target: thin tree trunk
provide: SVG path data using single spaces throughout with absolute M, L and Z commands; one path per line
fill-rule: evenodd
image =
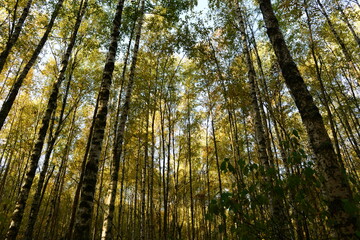
M 167 190 L 166 173 L 165 175 L 166 169 L 166 162 L 165 131 L 165 103 L 161 102 L 165 102 L 164 91 L 165 86 L 164 82 L 164 78 L 162 78 L 160 90 L 159 115 L 160 113 L 160 127 L 161 131 L 160 140 L 160 155 L 162 158 L 162 165 L 161 163 L 162 171 L 162 187 L 163 207 L 164 211 L 163 212 L 163 226 L 161 234 L 161 238 L 165 240 L 167 240 L 168 234 L 167 228 L 168 228 L 167 222 L 168 212 L 168 205 Z
M 64 183 L 64 179 L 66 172 L 67 164 L 72 144 L 74 137 L 74 131 L 76 115 L 76 110 L 75 108 L 70 126 L 67 138 L 67 142 L 62 158 L 59 168 L 59 171 L 56 177 L 54 189 L 51 195 L 52 201 L 51 199 L 51 204 L 49 216 L 48 220 L 50 227 L 50 231 L 47 231 L 46 240 L 50 238 L 47 236 L 52 236 L 52 239 L 56 239 L 58 232 L 56 228 L 59 224 L 57 224 L 61 197 Z M 56 129 L 56 133 L 60 132 L 59 130 L 61 125 L 59 124 L 62 122 L 62 118 L 60 115 L 60 122 Z M 61 111 L 62 112 L 65 107 L 67 98 L 65 95 L 63 105 Z M 57 139 L 58 136 L 55 135 L 53 138 Z M 45 187 L 43 191 L 45 191 Z M 29 238 L 29 240 L 31 239 L 33 238 Z
M 102 224 L 98 224 L 100 210 L 104 211 L 103 210 L 103 204 L 101 201 L 103 193 L 104 183 L 105 179 L 104 178 L 104 172 L 106 168 L 105 166 L 106 162 L 106 155 L 108 148 L 110 144 L 110 140 L 109 136 L 106 140 L 104 152 L 103 156 L 103 160 L 101 160 L 101 164 L 100 169 L 101 169 L 100 180 L 98 195 L 98 197 L 96 201 L 95 199 L 96 207 L 95 214 L 95 218 L 93 224 L 93 240 L 98 239 L 98 234 L 100 238 L 101 236 L 101 226 L 100 229 L 100 234 L 97 233 L 99 232 L 98 229 L 99 229 L 98 225 L 102 226 Z M 101 223 L 102 223 L 102 219 L 100 218 Z M 111 128 L 112 127 L 108 128 L 111 129 Z
M 298 108 L 309 137 L 311 145 L 315 154 L 317 164 L 324 177 L 323 185 L 324 185 L 326 192 L 332 228 L 336 231 L 338 239 L 350 239 L 355 237 L 356 225 L 356 218 L 345 211 L 343 204 L 344 200 L 352 203 L 353 199 L 351 190 L 346 178 L 339 164 L 330 139 L 324 125 L 322 117 L 310 94 L 304 81 L 293 59 L 287 46 L 272 7 L 270 0 L 260 0 L 259 2 L 261 11 L 267 28 L 267 32 L 273 47 L 283 74 L 286 83 L 293 97 Z
M 235 122 L 232 109 L 230 108 L 231 104 L 228 95 L 228 91 L 226 88 L 225 84 L 225 80 L 222 73 L 219 60 L 217 58 L 215 49 L 213 45 L 210 40 L 208 38 L 208 42 L 211 48 L 212 58 L 213 59 L 216 66 L 216 70 L 219 78 L 221 87 L 222 87 L 222 93 L 225 101 L 226 111 L 227 111 L 230 128 L 230 136 L 233 154 L 234 161 L 234 165 L 236 170 L 236 174 L 235 176 L 238 182 L 240 182 L 239 177 L 241 178 L 241 173 L 238 168 L 238 161 L 241 157 L 239 146 L 240 146 L 239 142 L 236 122 Z M 226 237 L 226 230 L 225 228 L 224 234 Z
M 220 166 L 220 162 L 219 158 L 217 142 L 215 126 L 214 119 L 214 117 L 210 109 L 211 121 L 212 139 L 213 141 L 214 149 L 216 164 L 217 173 L 219 188 L 219 193 L 221 197 L 223 193 L 222 182 Z M 224 234 L 224 238 L 226 235 L 226 231 L 227 227 L 226 222 L 226 216 L 222 216 L 222 223 L 225 231 Z
M 0 113 L 0 131 L 8 115 L 16 98 L 19 91 L 28 73 L 35 63 L 39 55 L 45 44 L 52 29 L 56 18 L 63 4 L 64 0 L 58 0 L 58 1 L 52 14 L 49 22 L 46 28 L 45 32 L 33 53 L 30 59 L 15 82 L 10 91 L 1 108 Z
M 90 128 L 89 133 L 87 144 L 85 150 L 84 156 L 82 161 L 79 179 L 76 189 L 72 206 L 70 221 L 66 237 L 68 240 L 72 239 L 74 224 L 75 226 L 75 219 L 79 201 L 80 199 L 80 193 L 82 185 L 84 175 L 85 171 L 86 161 L 87 160 L 93 134 L 94 122 L 95 118 L 98 108 L 98 100 L 97 100 L 94 112 L 92 123 Z
M 207 196 L 207 200 L 209 204 L 211 200 L 210 181 L 210 168 L 211 166 L 209 154 L 209 126 L 210 112 L 207 113 L 206 126 L 206 136 L 205 140 L 206 154 L 206 180 Z M 205 239 L 209 239 L 210 240 L 212 239 L 211 228 L 212 228 L 211 221 L 207 220 L 205 223 L 206 228 L 206 232 Z
M 9 25 L 10 30 L 9 33 L 9 39 L 11 38 L 14 32 L 16 25 L 17 12 L 18 6 L 20 1 L 18 0 L 16 0 L 13 10 L 12 21 L 11 28 Z M 2 25 L 2 24 L 0 25 L 1 27 Z M 3 23 L 5 22 L 4 20 Z
M 144 0 L 142 0 L 140 8 L 141 8 L 140 13 L 141 14 L 139 20 L 136 33 L 135 42 L 131 65 L 128 85 L 124 103 L 122 107 L 122 113 L 120 117 L 120 122 L 117 131 L 117 135 L 115 140 L 115 144 L 113 152 L 113 155 L 111 181 L 108 198 L 109 198 L 109 203 L 105 212 L 105 217 L 103 229 L 102 238 L 108 240 L 113 239 L 112 229 L 115 205 L 115 203 L 119 171 L 119 165 L 122 153 L 125 128 L 129 112 L 133 88 L 135 77 L 135 71 L 137 62 L 140 40 L 143 21 L 144 7 L 145 5 Z
M 131 222 L 131 226 L 138 226 L 138 189 L 139 175 L 140 165 L 140 161 L 137 161 L 136 163 L 135 176 L 135 180 L 134 197 L 134 206 L 132 210 L 133 210 L 133 217 Z M 132 237 L 130 238 L 133 240 L 137 240 L 139 236 L 138 235 L 138 228 L 134 227 L 132 227 L 130 232 Z M 141 141 L 140 137 L 138 138 L 137 158 L 138 160 L 140 157 L 141 151 L 140 147 L 141 145 Z
M 14 211 L 12 217 L 11 223 L 6 236 L 7 240 L 13 239 L 15 240 L 18 233 L 20 227 L 29 193 L 32 185 L 39 159 L 40 159 L 41 153 L 51 117 L 56 106 L 57 95 L 61 81 L 58 80 L 54 85 L 50 96 L 47 104 L 47 108 L 42 120 L 42 125 L 39 131 L 37 140 L 34 146 L 32 153 L 30 162 L 30 166 L 26 174 L 25 181 L 24 185 L 22 186 L 20 194 Z M 44 36 L 45 39 L 42 45 L 44 44 L 51 29 L 54 21 L 61 7 L 64 0 L 59 0 L 56 6 L 54 11 L 50 22 L 46 32 Z
M 360 37 L 358 36 L 350 22 L 343 9 L 340 2 L 337 0 L 336 3 L 337 3 L 338 9 L 340 12 L 342 16 L 343 20 L 346 24 L 351 32 L 354 38 L 354 39 L 360 48 Z
M 124 200 L 126 196 L 126 194 L 124 197 L 125 179 L 125 175 L 127 168 L 125 159 L 126 155 L 126 149 L 124 146 L 124 151 L 123 155 L 121 179 L 120 184 L 120 199 L 119 208 L 118 213 L 119 211 L 118 222 L 118 232 L 117 239 L 121 238 L 124 235 L 122 231 L 122 226 L 127 224 L 122 224 L 122 223 L 124 220 L 125 206 L 123 206 Z M 124 145 L 125 147 L 125 144 Z
M 320 8 L 321 12 L 325 17 L 330 29 L 334 36 L 342 51 L 346 59 L 349 63 L 352 63 L 352 57 L 346 46 L 344 42 L 339 35 L 329 17 L 325 9 L 320 0 L 317 0 L 317 2 Z
M 5 158 L 4 155 L 8 146 L 10 139 L 11 141 L 10 134 L 12 131 L 14 124 L 15 118 L 14 118 L 11 123 L 10 128 L 9 135 L 8 133 L 6 144 L 4 147 L 3 153 L 2 154 L 1 159 L 5 159 L 4 160 L 3 166 L 1 166 L 0 181 L 0 204 L 4 195 L 4 191 L 3 193 L 4 188 L 8 175 L 9 172 L 11 172 L 10 169 L 12 165 L 13 155 L 15 151 L 15 147 L 18 139 L 19 137 L 19 132 L 17 132 L 13 141 L 13 145 L 9 147 L 9 152 L 8 150 Z M 21 111 L 20 114 L 20 118 L 21 120 L 22 113 Z M 17 127 L 21 127 L 18 125 L 17 123 Z
M 335 129 L 335 125 L 332 113 L 329 106 L 329 102 L 327 94 L 324 86 L 318 61 L 315 51 L 315 43 L 313 38 L 312 29 L 310 18 L 310 16 L 308 12 L 307 4 L 307 0 L 304 0 L 305 11 L 307 18 L 307 24 L 309 29 L 310 39 L 310 48 L 313 59 L 315 64 L 316 76 L 319 82 L 323 100 L 328 116 L 331 129 L 334 141 L 335 149 L 336 149 L 336 153 L 340 163 L 342 162 L 341 154 L 339 145 L 338 140 L 337 133 Z
M 149 195 L 150 203 L 150 207 L 149 212 L 150 210 L 149 216 L 150 214 L 149 221 L 149 235 L 150 239 L 154 239 L 155 238 L 155 234 L 154 205 L 154 198 L 153 200 L 154 192 L 154 179 L 155 149 L 155 120 L 156 112 L 155 107 L 152 114 L 151 131 L 151 156 L 150 177 Z
M 152 170 L 147 170 L 149 166 L 148 167 L 149 161 L 149 134 L 150 118 L 152 117 L 151 112 L 151 86 L 149 81 L 148 85 L 147 100 L 146 121 L 145 132 L 144 153 L 144 159 L 142 189 L 141 197 L 142 201 L 141 218 L 141 239 L 145 240 L 146 238 L 147 240 L 149 230 L 148 219 L 149 214 L 147 214 L 146 210 L 146 206 L 149 210 L 149 204 L 147 204 L 147 200 L 149 197 L 146 199 L 146 181 L 147 179 L 149 185 L 150 180 L 148 175 L 151 171 Z M 152 201 L 152 199 L 149 200 Z
M 66 239 L 68 240 L 72 240 L 73 230 L 75 223 L 76 214 L 80 198 L 80 194 L 84 176 L 85 172 L 86 163 L 88 158 L 89 153 L 92 140 L 93 132 L 94 127 L 95 117 L 98 111 L 99 101 L 99 96 L 98 96 L 95 107 L 92 120 L 91 126 L 89 130 L 89 134 L 85 150 L 84 156 L 82 160 L 80 171 L 79 181 L 76 187 L 74 198 L 71 209 L 71 215 L 68 230 L 66 234 Z
M 120 117 L 121 104 L 123 88 L 123 85 L 125 81 L 127 67 L 130 54 L 131 46 L 135 29 L 136 24 L 136 20 L 135 20 L 132 27 L 126 52 L 124 62 L 124 64 L 121 77 L 121 87 L 119 95 L 117 110 L 115 127 L 114 130 L 115 134 L 115 139 L 117 138 L 118 134 L 118 121 Z M 119 212 L 118 219 L 118 230 L 117 239 L 121 238 L 122 236 L 121 225 L 122 227 L 122 213 L 125 211 L 123 207 L 123 196 L 124 188 L 125 170 L 126 166 L 125 161 L 125 150 L 124 152 L 123 162 L 122 171 L 121 181 L 120 190 L 121 188 L 120 197 Z M 117 160 L 121 161 L 120 159 Z M 120 164 L 119 167 L 120 169 Z
M 149 104 L 148 105 L 146 120 L 146 123 L 145 128 L 146 128 L 144 148 L 144 160 L 142 172 L 142 176 L 141 197 L 141 217 L 140 234 L 140 239 L 145 240 L 146 238 L 146 187 L 146 183 L 148 163 L 148 139 L 149 131 L 148 133 L 149 123 L 149 119 L 150 115 Z
M 190 205 L 191 225 L 191 233 L 190 235 L 192 240 L 196 239 L 195 238 L 195 212 L 194 207 L 193 190 L 192 165 L 192 159 L 191 140 L 191 128 L 190 109 L 190 101 L 191 100 L 187 99 L 187 138 L 188 144 L 187 142 L 188 148 L 188 156 L 189 168 L 190 196 Z
M 0 57 L 0 73 L 1 73 L 3 69 L 6 62 L 6 60 L 13 46 L 14 46 L 18 39 L 23 26 L 26 19 L 30 11 L 32 0 L 28 0 L 19 19 L 12 32 L 10 38 L 6 44 L 5 49 L 1 52 Z
M 102 141 L 103 141 L 107 115 L 111 84 L 120 32 L 122 12 L 124 4 L 124 0 L 119 0 L 117 6 L 115 16 L 113 22 L 113 27 L 111 37 L 111 42 L 109 48 L 105 66 L 104 68 L 101 86 L 98 97 L 99 103 L 94 122 L 92 141 L 91 142 L 89 152 L 89 158 L 86 164 L 81 192 L 80 204 L 76 214 L 75 221 L 76 223 L 74 233 L 71 239 L 82 240 L 87 240 L 91 238 L 91 226 L 93 205 L 95 190 L 97 179 L 98 165 L 102 147 Z
M 67 89 L 61 111 L 59 124 L 58 125 L 54 136 L 49 136 L 49 144 L 48 144 L 42 171 L 40 175 L 37 187 L 36 193 L 35 193 L 30 212 L 28 223 L 26 230 L 25 239 L 32 239 L 33 231 L 37 218 L 40 205 L 40 193 L 42 189 L 50 158 L 50 156 L 56 141 L 60 133 L 63 122 L 63 115 L 66 103 L 68 93 L 68 89 L 70 85 L 70 79 L 68 84 Z M 62 66 L 57 79 L 57 83 L 53 87 L 51 99 L 55 102 L 53 104 L 54 108 L 50 111 L 54 112 L 56 108 L 57 97 L 60 85 L 65 78 L 65 74 L 70 58 L 71 53 L 75 44 L 78 30 L 81 24 L 82 18 L 85 13 L 86 8 L 87 4 L 87 0 L 81 2 L 80 7 L 72 35 L 68 46 L 62 61 Z
M 250 92 L 252 103 L 252 107 L 255 114 L 254 118 L 255 130 L 255 136 L 257 144 L 260 161 L 262 163 L 266 170 L 268 170 L 273 167 L 269 160 L 264 129 L 263 122 L 261 118 L 260 108 L 259 106 L 256 88 L 256 74 L 248 45 L 248 36 L 246 32 L 245 23 L 242 11 L 237 1 L 236 0 L 237 6 L 236 5 L 237 11 L 236 11 L 239 21 L 239 26 L 243 48 L 246 60 L 248 71 L 248 77 L 250 84 Z M 270 204 L 271 210 L 273 216 L 271 216 L 274 222 L 275 233 L 277 239 L 286 239 L 289 234 L 286 218 L 282 212 L 283 204 L 281 200 L 277 197 L 275 193 L 272 189 L 269 193 Z M 273 189 L 275 176 L 265 176 L 265 181 L 270 183 Z

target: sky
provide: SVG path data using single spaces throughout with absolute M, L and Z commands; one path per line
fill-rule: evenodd
M 208 8 L 208 0 L 198 0 L 198 4 L 196 8 L 194 9 L 199 10 L 204 10 Z

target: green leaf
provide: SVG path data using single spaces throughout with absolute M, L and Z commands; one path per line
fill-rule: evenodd
M 276 176 L 277 171 L 276 170 L 275 168 L 269 167 L 271 168 L 267 169 L 267 174 L 270 176 Z
M 288 178 L 288 184 L 290 188 L 293 188 L 299 186 L 299 185 L 301 181 L 301 180 L 300 176 L 294 175 L 290 175 Z
M 292 129 L 294 130 L 292 131 L 293 135 L 297 137 L 298 138 L 300 138 L 298 131 L 296 129 Z
M 228 169 L 231 173 L 235 174 L 236 172 L 236 171 L 232 164 L 229 162 L 228 165 Z
M 296 164 L 300 164 L 302 159 L 302 156 L 300 155 L 298 151 L 292 151 L 291 155 L 292 157 L 292 162 Z
M 290 143 L 287 141 L 282 141 L 282 143 L 285 149 L 288 150 L 290 147 Z
M 213 219 L 213 215 L 209 213 L 206 213 L 205 215 L 205 219 L 209 221 L 212 221 Z
M 244 169 L 244 168 L 246 164 L 245 160 L 241 159 L 239 161 L 238 159 L 238 164 L 240 168 L 240 169 Z
M 279 196 L 283 196 L 284 195 L 284 191 L 283 188 L 277 185 L 274 187 L 274 189 L 275 193 Z
M 247 164 L 243 170 L 243 172 L 244 176 L 248 176 L 250 172 L 251 168 L 250 170 L 249 164 L 248 166 Z
M 227 161 L 224 160 L 221 164 L 220 169 L 225 172 L 227 171 Z
M 260 205 L 267 204 L 268 203 L 268 199 L 265 195 L 261 194 L 259 195 L 258 195 L 257 199 Z
M 342 199 L 343 207 L 345 211 L 349 214 L 353 216 L 356 216 L 358 211 L 358 209 L 355 203 L 351 201 L 348 200 L 350 199 Z
M 257 185 L 253 184 L 249 187 L 249 192 L 251 193 L 256 191 L 256 186 Z
M 306 179 L 312 178 L 315 173 L 315 170 L 310 167 L 305 167 L 304 172 Z
M 243 197 L 244 197 L 250 192 L 246 189 L 242 190 L 241 194 L 242 196 Z
M 220 224 L 219 226 L 219 230 L 222 234 L 225 230 L 225 226 L 222 224 Z

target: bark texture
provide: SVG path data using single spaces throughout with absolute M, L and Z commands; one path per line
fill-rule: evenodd
M 63 108 L 61 112 L 60 120 L 54 136 L 50 137 L 49 143 L 48 143 L 42 170 L 40 174 L 35 195 L 32 204 L 31 208 L 28 222 L 26 230 L 25 238 L 29 240 L 32 239 L 34 227 L 36 222 L 40 206 L 40 197 L 48 167 L 52 150 L 55 144 L 55 142 L 60 133 L 63 116 L 63 112 L 66 102 L 63 103 Z M 80 4 L 80 8 L 77 16 L 73 32 L 71 36 L 70 41 L 62 60 L 62 65 L 56 82 L 53 86 L 52 93 L 49 102 L 54 101 L 50 104 L 48 104 L 48 107 L 55 107 L 52 109 L 48 109 L 53 113 L 56 109 L 56 103 L 58 96 L 59 89 L 61 84 L 65 78 L 65 74 L 67 69 L 72 51 L 75 45 L 76 40 L 78 31 L 87 6 L 87 0 L 83 0 Z M 66 97 L 68 93 L 68 87 L 67 90 Z
M 72 239 L 73 231 L 73 230 L 75 223 L 76 214 L 78 206 L 80 199 L 80 194 L 83 181 L 84 177 L 86 164 L 89 152 L 92 139 L 94 126 L 95 118 L 96 115 L 98 110 L 98 104 L 99 102 L 97 98 L 96 104 L 93 115 L 91 126 L 89 130 L 89 135 L 88 137 L 84 156 L 82 160 L 81 168 L 80 172 L 79 181 L 76 187 L 75 193 L 73 201 L 72 206 L 70 221 L 67 233 L 66 234 L 66 239 Z
M 105 211 L 105 217 L 102 236 L 102 239 L 109 240 L 113 239 L 114 237 L 112 233 L 113 220 L 115 207 L 115 202 L 117 190 L 117 186 L 119 174 L 119 169 L 120 161 L 122 154 L 124 136 L 126 123 L 130 107 L 131 99 L 135 76 L 135 72 L 137 60 L 143 21 L 144 5 L 144 0 L 141 0 L 141 14 L 139 19 L 137 28 L 132 60 L 130 71 L 129 80 L 125 97 L 125 101 L 122 107 L 122 111 L 119 124 L 117 127 L 117 132 L 113 152 L 112 168 L 111 179 L 110 187 L 108 195 L 108 205 Z
M 260 7 L 267 29 L 267 33 L 269 37 L 281 68 L 282 74 L 298 108 L 303 122 L 306 128 L 310 143 L 315 155 L 317 165 L 324 178 L 323 183 L 326 193 L 330 215 L 330 221 L 331 227 L 335 230 L 338 239 L 351 239 L 356 238 L 355 234 L 356 228 L 356 218 L 345 211 L 344 206 L 344 201 L 352 202 L 352 193 L 348 182 L 337 160 L 337 158 L 328 134 L 325 128 L 322 117 L 294 61 L 287 46 L 272 7 L 270 0 L 259 0 Z
M 89 154 L 89 158 L 86 164 L 81 192 L 79 208 L 78 208 L 75 219 L 75 230 L 72 239 L 81 240 L 86 240 L 91 238 L 91 228 L 93 205 L 97 176 L 99 160 L 102 148 L 102 144 L 105 130 L 109 99 L 116 54 L 120 32 L 121 20 L 124 3 L 124 0 L 119 0 L 117 6 L 112 28 L 111 41 L 108 51 L 107 59 L 104 68 L 101 86 L 98 98 L 98 109 L 94 121 L 92 141 L 90 147 Z
M 257 96 L 256 85 L 256 78 L 257 78 L 250 50 L 248 44 L 248 36 L 246 32 L 245 22 L 242 10 L 237 1 L 236 11 L 239 22 L 239 28 L 241 35 L 241 39 L 243 47 L 243 51 L 245 55 L 248 72 L 248 77 L 250 85 L 250 91 L 252 107 L 254 112 L 255 134 L 256 141 L 258 149 L 259 158 L 265 169 L 268 170 L 270 169 L 272 165 L 269 160 L 269 156 L 267 152 L 266 138 L 258 100 L 260 98 Z M 286 219 L 282 211 L 283 205 L 281 200 L 276 195 L 275 191 L 271 189 L 269 193 L 270 204 L 272 215 L 273 220 L 276 224 L 275 225 L 274 233 L 277 239 L 285 239 L 288 234 Z M 263 179 L 267 182 L 270 183 L 273 189 L 274 185 L 275 176 L 267 176 Z
M 16 204 L 15 209 L 12 215 L 10 226 L 6 235 L 6 240 L 15 240 L 19 231 L 26 205 L 26 204 L 38 164 L 40 158 L 46 135 L 50 121 L 53 111 L 56 107 L 56 101 L 59 87 L 54 88 L 50 96 L 49 100 L 47 104 L 47 108 L 43 117 L 41 126 L 38 135 L 37 140 L 33 148 L 30 160 L 30 164 L 25 176 L 24 183 L 21 188 L 21 190 Z M 49 25 L 52 25 L 51 22 L 53 23 L 61 7 L 64 0 L 59 0 L 56 6 L 50 21 Z M 47 28 L 46 32 L 50 32 L 52 26 L 49 28 Z M 58 85 L 58 82 L 54 84 Z

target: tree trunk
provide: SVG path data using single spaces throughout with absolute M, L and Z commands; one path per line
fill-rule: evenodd
M 146 186 L 148 162 L 148 140 L 149 130 L 148 132 L 149 126 L 149 118 L 150 116 L 149 101 L 147 105 L 148 105 L 146 117 L 146 123 L 145 128 L 146 128 L 144 144 L 144 160 L 142 172 L 141 201 L 141 213 L 140 238 L 141 240 L 145 240 L 146 238 L 146 230 L 147 232 L 146 223 Z M 149 99 L 149 94 L 148 97 Z
M 105 146 L 103 157 L 101 161 L 100 172 L 101 170 L 100 177 L 100 181 L 98 189 L 98 195 L 96 200 L 95 201 L 96 205 L 95 214 L 95 218 L 92 224 L 93 234 L 92 240 L 99 239 L 100 236 L 101 238 L 101 232 L 102 220 L 99 216 L 100 209 L 102 212 L 103 210 L 103 202 L 101 201 L 103 197 L 104 183 L 105 181 L 104 176 L 104 172 L 106 168 L 106 162 L 107 157 L 106 154 L 108 151 L 109 146 L 111 141 L 109 137 L 104 141 L 106 141 Z M 98 234 L 99 230 L 99 227 L 100 229 L 100 234 Z M 100 220 L 100 224 L 99 225 L 99 220 Z M 108 128 L 111 129 L 111 128 L 112 127 Z
M 40 206 L 40 193 L 42 189 L 50 158 L 53 148 L 61 130 L 61 126 L 63 123 L 63 115 L 66 103 L 66 99 L 68 94 L 68 89 L 70 85 L 70 79 L 68 84 L 67 89 L 61 111 L 60 119 L 54 136 L 49 136 L 49 140 L 47 148 L 43 165 L 43 169 L 40 175 L 37 187 L 36 193 L 35 193 L 30 212 L 29 219 L 25 235 L 26 239 L 32 239 L 33 231 L 37 218 L 38 213 Z M 87 0 L 81 2 L 80 8 L 78 14 L 72 35 L 64 56 L 62 62 L 62 66 L 57 79 L 57 84 L 53 85 L 54 89 L 52 91 L 56 95 L 52 97 L 52 101 L 56 101 L 54 104 L 55 108 L 51 110 L 54 112 L 56 107 L 56 102 L 59 89 L 60 85 L 65 78 L 65 74 L 70 58 L 71 53 L 75 44 L 77 33 L 81 23 L 83 15 L 85 14 L 87 4 Z
M 64 0 L 58 0 L 58 1 L 52 14 L 49 22 L 46 28 L 45 32 L 33 53 L 30 59 L 15 82 L 10 91 L 1 108 L 0 113 L 0 131 L 8 115 L 16 98 L 19 91 L 28 73 L 35 63 L 39 55 L 45 44 L 52 29 L 56 18 L 63 4 Z
M 134 198 L 134 205 L 132 210 L 131 211 L 133 212 L 131 221 L 130 222 L 131 226 L 138 226 L 138 189 L 139 177 L 140 165 L 140 161 L 137 161 L 136 163 L 135 176 L 135 184 L 133 196 Z M 137 240 L 139 237 L 138 233 L 138 228 L 136 227 L 130 227 L 131 230 L 129 232 L 131 235 L 131 239 L 133 240 Z M 141 139 L 142 138 L 138 137 L 137 152 L 137 159 L 141 158 L 140 157 L 141 151 L 140 147 L 141 145 Z
M 119 171 L 119 165 L 122 153 L 124 135 L 126 123 L 129 112 L 133 88 L 138 54 L 142 27 L 143 21 L 144 7 L 145 5 L 144 0 L 141 3 L 140 17 L 138 23 L 133 54 L 130 70 L 129 80 L 126 94 L 124 103 L 122 107 L 122 113 L 120 117 L 120 122 L 117 131 L 117 135 L 115 141 L 115 145 L 113 151 L 113 155 L 111 181 L 109 192 L 108 196 L 110 200 L 105 213 L 104 227 L 103 228 L 102 238 L 108 240 L 113 239 L 112 230 L 116 196 L 118 179 Z
M 256 74 L 251 55 L 248 45 L 248 36 L 246 32 L 245 23 L 242 11 L 237 1 L 236 12 L 238 17 L 242 43 L 247 65 L 248 71 L 248 77 L 250 84 L 250 92 L 253 110 L 255 114 L 254 119 L 256 144 L 257 142 L 259 156 L 261 164 L 264 166 L 265 170 L 268 170 L 273 167 L 270 163 L 267 151 L 266 141 L 264 129 L 262 122 L 260 110 L 256 88 Z M 272 216 L 274 223 L 275 234 L 277 239 L 286 239 L 288 235 L 288 230 L 286 218 L 282 212 L 283 205 L 282 200 L 277 197 L 272 188 L 269 193 L 270 204 Z M 271 184 L 271 188 L 275 187 L 274 186 L 274 181 L 277 176 L 268 176 L 263 179 L 267 182 Z
M 259 0 L 260 8 L 263 15 L 269 37 L 273 47 L 283 74 L 285 81 L 294 99 L 301 116 L 309 137 L 311 146 L 315 154 L 317 165 L 324 177 L 323 184 L 325 188 L 328 202 L 328 206 L 330 213 L 331 226 L 336 231 L 338 239 L 348 239 L 355 238 L 356 224 L 356 218 L 345 211 L 344 206 L 344 201 L 353 202 L 351 189 L 343 172 L 339 164 L 334 150 L 320 114 L 319 110 L 315 104 L 311 95 L 294 61 L 286 44 L 270 2 L 270 0 Z
M 116 118 L 115 129 L 114 128 L 115 136 L 115 140 L 116 138 L 118 133 L 117 132 L 118 121 L 120 116 L 121 104 L 123 88 L 123 85 L 125 81 L 126 72 L 128 64 L 128 61 L 130 53 L 131 45 L 133 37 L 136 21 L 134 21 L 134 23 L 132 27 L 132 30 L 130 35 L 125 57 L 124 62 L 123 70 L 122 71 L 120 91 L 119 95 Z M 121 230 L 122 214 L 124 210 L 123 205 L 124 179 L 125 181 L 125 169 L 126 167 L 125 160 L 123 160 L 122 172 L 120 188 L 120 202 L 119 206 L 118 225 L 118 232 L 117 238 L 118 240 L 122 233 Z M 121 154 L 124 156 L 123 159 L 125 159 L 125 154 L 125 150 L 124 149 L 124 154 Z
M 103 141 L 107 115 L 110 90 L 116 55 L 120 31 L 122 12 L 124 4 L 124 0 L 119 0 L 113 22 L 113 27 L 111 37 L 111 42 L 108 51 L 106 62 L 104 69 L 100 91 L 98 97 L 98 107 L 94 121 L 93 134 L 89 152 L 89 158 L 86 164 L 81 192 L 80 203 L 75 219 L 75 230 L 72 238 L 78 240 L 86 240 L 91 238 L 91 226 L 93 205 L 95 190 L 97 179 L 98 165 L 102 147 L 102 141 Z
M 210 168 L 211 166 L 209 154 L 210 154 L 209 149 L 209 126 L 210 112 L 211 106 L 210 106 L 207 114 L 206 123 L 206 135 L 205 139 L 206 157 L 206 180 L 207 196 L 207 200 L 209 204 L 211 201 L 210 181 Z M 205 223 L 206 229 L 205 239 L 209 239 L 210 240 L 212 239 L 211 228 L 211 221 L 207 220 Z M 207 90 L 208 95 L 209 97 L 209 90 Z
M 353 64 L 352 61 L 352 57 L 346 46 L 344 42 L 339 35 L 329 17 L 325 9 L 320 0 L 317 0 L 317 2 L 320 8 L 321 12 L 324 16 L 325 17 L 330 29 L 334 36 L 342 51 L 345 57 L 345 58 L 349 63 Z
M 149 213 L 149 239 L 155 239 L 155 230 L 154 209 L 154 198 L 153 200 L 154 194 L 154 184 L 155 156 L 155 118 L 156 114 L 155 105 L 154 108 L 152 112 L 151 133 L 151 160 L 149 178 L 150 176 L 149 185 L 149 197 L 150 201 L 149 208 L 150 206 Z M 154 100 L 154 105 L 156 104 L 156 100 Z
M 7 42 L 4 50 L 1 52 L 0 57 L 0 73 L 1 73 L 3 69 L 6 62 L 6 60 L 13 46 L 14 46 L 18 39 L 24 23 L 29 13 L 32 2 L 32 0 L 28 0 L 18 21 L 14 29 L 14 30 L 11 34 L 10 38 Z
M 187 144 L 188 149 L 187 158 L 188 156 L 189 169 L 190 197 L 190 205 L 191 225 L 191 233 L 190 235 L 192 240 L 194 240 L 196 235 L 195 230 L 195 212 L 194 208 L 193 189 L 193 181 L 192 176 L 193 172 L 192 167 L 192 152 L 191 145 L 192 147 L 191 138 L 191 132 L 190 105 L 190 101 L 189 96 L 186 97 L 188 97 L 187 102 Z M 186 94 L 189 95 L 189 92 Z
M 307 18 L 307 24 L 309 29 L 310 47 L 311 54 L 313 58 L 315 66 L 316 73 L 316 77 L 319 82 L 322 96 L 325 108 L 328 115 L 330 125 L 333 137 L 337 156 L 340 163 L 342 163 L 342 161 L 340 149 L 337 136 L 337 133 L 335 129 L 335 125 L 333 116 L 329 106 L 329 100 L 324 86 L 318 61 L 315 51 L 315 43 L 313 37 L 312 27 L 311 25 L 310 16 L 308 10 L 307 0 L 304 0 L 305 11 Z
M 48 128 L 51 116 L 56 108 L 56 103 L 58 92 L 62 78 L 58 80 L 54 85 L 50 96 L 47 104 L 47 108 L 42 120 L 42 125 L 39 131 L 38 135 L 37 140 L 33 148 L 30 162 L 30 166 L 26 174 L 25 181 L 24 185 L 22 186 L 20 194 L 14 211 L 12 217 L 11 223 L 6 236 L 7 240 L 13 239 L 15 240 L 18 233 L 20 227 L 29 193 L 34 179 L 36 170 L 41 154 L 44 142 Z M 64 0 L 59 0 L 52 15 L 51 20 L 42 40 L 45 39 L 41 45 L 43 46 L 52 27 L 54 21 L 61 7 Z M 40 49 L 36 55 L 36 58 L 39 52 L 40 54 Z M 34 61 L 36 60 L 32 58 Z
M 87 161 L 90 148 L 92 140 L 94 126 L 95 118 L 96 115 L 98 110 L 99 100 L 99 95 L 95 106 L 91 126 L 89 130 L 89 134 L 85 150 L 84 156 L 82 160 L 80 174 L 78 184 L 77 184 L 71 209 L 71 215 L 68 230 L 66 234 L 66 239 L 68 240 L 72 239 L 73 231 L 73 230 L 75 223 L 76 214 L 80 198 L 80 193 L 82 185 L 85 172 L 86 163 Z
M 351 32 L 354 38 L 354 39 L 360 48 L 360 38 L 355 31 L 353 26 L 351 24 L 342 7 L 340 2 L 337 0 L 336 3 L 337 3 L 338 9 L 340 12 L 343 18 L 343 20 L 346 24 Z

